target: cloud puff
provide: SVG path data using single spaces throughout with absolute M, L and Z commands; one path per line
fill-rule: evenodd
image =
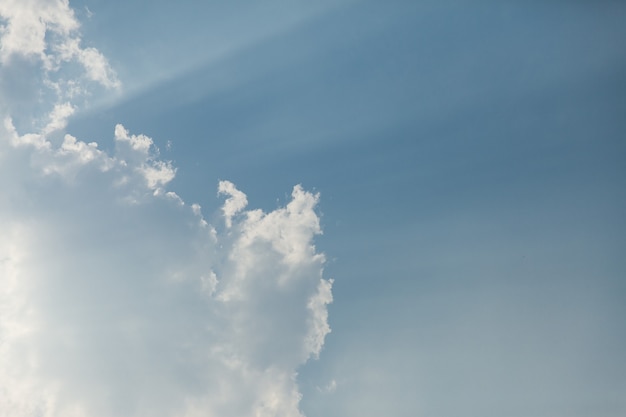
M 326 306 L 332 301 L 332 280 L 323 279 L 324 256 L 317 251 L 312 241 L 321 231 L 315 209 L 320 197 L 295 186 L 289 203 L 273 211 L 247 210 L 247 196 L 228 181 L 219 182 L 218 192 L 227 196 L 222 209 L 224 225 L 207 223 L 198 204 L 189 205 L 167 187 L 177 173 L 171 162 L 161 159 L 152 139 L 115 125 L 113 153 L 102 151 L 96 142 L 86 142 L 63 132 L 67 120 L 78 107 L 72 88 L 86 88 L 83 78 L 51 79 L 59 64 L 72 60 L 81 64 L 88 78 L 106 85 L 115 85 L 104 63 L 93 50 L 80 48 L 77 23 L 67 1 L 0 1 L 1 30 L 0 75 L 9 74 L 19 82 L 22 68 L 30 68 L 52 95 L 39 102 L 22 95 L 28 87 L 13 89 L 9 82 L 0 85 L 7 94 L 0 98 L 0 347 L 0 414 L 16 417 L 203 416 L 300 416 L 297 370 L 306 361 L 317 356 L 329 331 Z
M 224 194 L 229 196 L 225 202 L 222 209 L 223 210 L 226 222 L 226 226 L 230 228 L 232 225 L 232 217 L 238 213 L 247 206 L 248 202 L 245 194 L 235 188 L 234 184 L 228 181 L 219 181 L 218 194 Z
M 13 116 L 19 128 L 31 130 L 34 125 L 39 131 L 45 124 L 51 129 L 63 128 L 65 119 L 72 113 L 67 110 L 74 107 L 75 103 L 84 104 L 90 95 L 91 88 L 97 85 L 110 89 L 119 89 L 121 83 L 105 57 L 95 48 L 81 46 L 80 26 L 67 0 L 0 0 L 0 112 Z M 52 106 L 58 106 L 55 120 L 48 120 Z
M 46 71 L 57 71 L 63 63 L 75 60 L 82 65 L 88 78 L 108 87 L 119 87 L 119 81 L 103 55 L 96 48 L 82 48 L 78 30 L 80 26 L 67 0 L 1 0 L 0 5 L 0 16 L 4 22 L 0 29 L 0 63 L 5 64 L 16 58 L 23 57 L 42 61 Z

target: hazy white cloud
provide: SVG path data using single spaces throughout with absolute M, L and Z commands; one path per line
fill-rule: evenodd
M 23 96 L 29 87 L 0 83 L 9 94 L 0 99 L 0 375 L 0 414 L 16 417 L 203 416 L 300 417 L 297 372 L 302 363 L 318 355 L 328 332 L 327 306 L 332 300 L 331 281 L 323 278 L 324 255 L 318 253 L 312 241 L 321 231 L 315 209 L 320 197 L 295 186 L 289 203 L 273 211 L 247 210 L 247 196 L 228 181 L 219 182 L 218 192 L 227 196 L 222 207 L 224 224 L 210 225 L 204 218 L 199 204 L 188 204 L 166 186 L 177 174 L 171 162 L 162 159 L 151 138 L 127 131 L 121 124 L 114 127 L 114 152 L 103 152 L 96 142 L 86 142 L 62 131 L 79 105 L 69 97 L 86 87 L 81 77 L 52 79 L 58 65 L 71 59 L 83 65 L 88 78 L 112 86 L 116 84 L 103 57 L 96 50 L 81 49 L 74 15 L 66 1 L 0 1 L 1 28 L 0 72 L 20 82 L 26 75 L 20 71 L 27 67 L 50 95 Z
M 298 416 L 299 391 L 296 383 L 297 368 L 319 352 L 328 331 L 326 305 L 332 301 L 329 281 L 322 278 L 323 256 L 316 252 L 311 240 L 320 232 L 315 207 L 318 197 L 295 186 L 290 203 L 272 212 L 242 211 L 229 228 L 207 225 L 197 205 L 189 206 L 171 192 L 154 192 L 153 184 L 146 182 L 143 170 L 146 160 L 163 164 L 151 150 L 132 143 L 148 143 L 117 125 L 115 133 L 131 146 L 111 156 L 99 150 L 95 143 L 88 144 L 68 135 L 57 148 L 42 134 L 21 135 L 7 122 L 0 143 L 0 227 L 4 232 L 0 239 L 0 410 L 14 416 L 198 416 Z M 124 158 L 124 152 L 131 150 L 144 154 L 144 159 Z M 245 196 L 230 183 L 229 192 L 244 201 Z
M 323 393 L 334 393 L 337 389 L 337 382 L 335 379 L 331 379 L 325 386 L 321 387 L 316 387 L 318 392 Z

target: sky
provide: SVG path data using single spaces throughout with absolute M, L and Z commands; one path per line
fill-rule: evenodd
M 617 1 L 512 2 L 331 0 L 205 1 L 0 0 L 0 414 L 18 417 L 505 417 L 622 417 L 626 412 L 626 52 L 626 3 Z

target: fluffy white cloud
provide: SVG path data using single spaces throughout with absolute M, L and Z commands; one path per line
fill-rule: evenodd
M 328 332 L 327 306 L 332 300 L 331 281 L 322 278 L 324 259 L 312 243 L 321 230 L 315 210 L 319 197 L 296 186 L 287 205 L 268 213 L 246 209 L 247 197 L 230 182 L 219 182 L 218 192 L 227 195 L 223 208 L 224 225 L 209 225 L 197 204 L 190 205 L 166 188 L 177 172 L 170 162 L 161 159 L 151 137 L 129 133 L 121 124 L 114 127 L 114 153 L 103 152 L 95 142 L 88 143 L 63 132 L 67 120 L 79 105 L 70 99 L 72 86 L 86 88 L 82 78 L 50 81 L 57 64 L 71 59 L 83 64 L 87 77 L 105 84 L 106 63 L 81 48 L 76 33 L 78 25 L 66 1 L 0 1 L 0 14 L 4 20 L 1 31 L 0 72 L 21 80 L 20 72 L 25 64 L 53 94 L 40 102 L 21 97 L 7 82 L 0 87 L 11 93 L 0 98 L 0 414 L 16 417 L 205 416 L 300 417 L 297 371 L 304 362 L 318 355 Z
M 67 36 L 72 32 L 78 29 L 79 25 L 75 18 L 68 1 L 58 0 L 3 0 L 0 4 L 0 14 L 7 22 L 2 28 L 2 38 L 0 42 L 0 58 L 4 64 L 14 55 L 22 55 L 46 58 L 46 43 L 45 38 L 47 30 L 59 36 Z
M 172 192 L 156 191 L 143 172 L 146 161 L 162 163 L 153 152 L 139 148 L 145 159 L 124 158 L 123 152 L 110 155 L 67 134 L 59 148 L 50 143 L 43 134 L 21 135 L 7 122 L 0 143 L 0 302 L 0 410 L 13 416 L 212 416 L 299 416 L 296 376 L 298 367 L 319 352 L 328 329 L 326 305 L 331 302 L 330 281 L 322 278 L 324 258 L 311 243 L 320 230 L 315 208 L 318 197 L 295 186 L 290 203 L 267 214 L 259 210 L 243 211 L 233 220 L 224 209 L 224 221 L 230 220 L 231 227 L 207 225 L 198 206 L 188 206 Z M 231 184 L 228 190 L 242 200 L 246 197 Z
M 110 67 L 105 57 L 96 48 L 82 48 L 80 36 L 77 32 L 80 26 L 67 0 L 1 0 L 0 5 L 0 16 L 4 22 L 0 29 L 0 63 L 5 64 L 16 58 L 24 57 L 41 61 L 45 69 L 49 71 L 57 71 L 62 63 L 75 60 L 83 66 L 88 78 L 108 87 L 118 87 L 119 83 L 114 72 Z
M 19 128 L 30 131 L 34 125 L 39 131 L 46 125 L 50 130 L 63 128 L 66 118 L 70 116 L 76 104 L 84 104 L 90 95 L 90 89 L 96 85 L 111 89 L 118 89 L 121 84 L 105 57 L 95 48 L 81 46 L 80 26 L 67 0 L 0 0 L 0 112 L 5 115 L 10 114 Z M 53 106 L 57 107 L 56 113 L 50 112 Z

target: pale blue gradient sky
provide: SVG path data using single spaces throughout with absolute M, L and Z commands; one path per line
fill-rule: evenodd
M 331 333 L 319 360 L 306 365 L 300 375 L 303 411 L 310 417 L 427 416 L 611 417 L 626 414 L 626 220 L 626 53 L 626 4 L 619 2 L 448 2 L 354 1 L 317 3 L 272 1 L 260 5 L 250 2 L 133 2 L 85 0 L 71 3 L 79 12 L 87 6 L 94 15 L 83 23 L 84 38 L 100 48 L 118 71 L 126 93 L 72 119 L 68 132 L 106 145 L 116 122 L 155 138 L 163 157 L 174 160 L 179 172 L 171 187 L 188 202 L 199 202 L 210 212 L 217 209 L 214 192 L 218 179 L 232 180 L 257 204 L 270 210 L 287 199 L 285 192 L 298 183 L 321 192 L 324 233 L 317 245 L 328 255 L 327 276 L 335 278 L 335 302 L 330 308 Z M 333 379 L 338 385 L 332 393 L 322 389 Z

